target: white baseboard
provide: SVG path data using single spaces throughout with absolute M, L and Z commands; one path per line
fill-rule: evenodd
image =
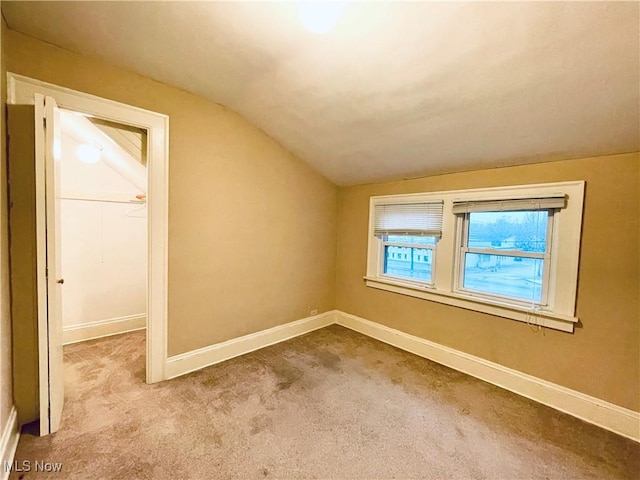
M 165 370 L 166 379 L 173 378 L 268 346 L 290 339 L 335 323 L 337 311 L 330 311 L 257 332 L 220 343 L 188 352 L 168 358 Z
M 289 339 L 335 323 L 419 356 L 423 357 L 518 394 L 633 440 L 640 443 L 640 413 L 509 368 L 493 362 L 411 335 L 341 311 L 334 310 L 196 350 L 170 357 L 165 367 L 166 378 L 170 379 Z
M 384 326 L 344 312 L 336 312 L 336 323 L 373 338 L 462 372 L 553 408 L 638 442 L 640 442 L 640 413 L 526 374 L 469 354 Z
M 147 317 L 146 314 L 137 314 L 98 321 L 84 324 L 68 326 L 63 328 L 63 342 L 65 345 L 103 337 L 113 335 L 119 334 L 146 328 Z
M 10 472 L 6 466 L 13 462 L 19 439 L 19 431 L 17 421 L 17 412 L 15 406 L 14 406 L 11 411 L 8 419 L 4 427 L 0 441 L 0 480 L 4 480 L 8 479 Z

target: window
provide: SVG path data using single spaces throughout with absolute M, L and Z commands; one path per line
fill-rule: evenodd
M 493 212 L 482 212 L 465 214 L 463 242 L 461 249 L 461 265 L 459 285 L 460 290 L 493 296 L 502 297 L 532 304 L 546 304 L 546 273 L 548 272 L 550 255 L 548 239 L 552 229 L 549 222 L 552 218 L 552 211 L 529 211 L 521 210 L 504 214 Z
M 463 201 L 453 203 L 453 213 L 463 215 L 462 233 L 459 248 L 459 268 L 457 286 L 458 291 L 512 302 L 516 304 L 536 306 L 548 305 L 549 275 L 551 271 L 553 218 L 554 212 L 565 207 L 565 197 L 560 195 L 541 199 L 529 199 L 473 202 Z
M 380 274 L 390 278 L 394 277 L 419 283 L 432 284 L 432 268 L 436 242 L 440 238 L 442 229 L 442 221 L 443 201 L 435 202 L 407 203 L 384 203 L 376 204 L 374 211 L 374 233 L 381 243 Z
M 376 197 L 371 197 L 368 259 L 365 280 L 367 286 L 557 329 L 572 332 L 576 321 L 575 310 L 584 182 L 559 183 Z
M 381 238 L 384 244 L 383 267 L 383 273 L 389 276 L 393 276 L 428 283 L 432 283 L 432 271 L 433 257 L 437 238 L 433 237 L 390 235 L 386 235 Z

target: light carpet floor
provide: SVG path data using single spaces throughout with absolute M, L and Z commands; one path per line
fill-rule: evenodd
M 579 479 L 636 479 L 640 477 L 640 445 L 631 441 L 458 372 L 334 325 L 156 386 L 144 384 L 144 333 L 137 332 L 65 347 L 66 375 L 66 401 L 62 426 L 57 434 L 40 438 L 25 433 L 21 438 L 15 460 L 62 462 L 62 473 L 13 472 L 11 478 L 148 479 L 305 478 L 350 479 Z

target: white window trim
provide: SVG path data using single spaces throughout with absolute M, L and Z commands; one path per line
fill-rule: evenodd
M 403 246 L 409 248 L 416 248 L 431 251 L 432 259 L 435 259 L 437 244 L 402 244 L 398 242 L 390 242 L 380 238 L 382 252 L 384 252 L 385 246 Z M 384 273 L 385 254 L 381 252 L 379 260 L 379 267 L 380 277 L 394 281 L 396 280 L 402 282 L 406 281 L 410 283 L 413 283 L 411 279 L 396 276 L 388 273 Z M 422 279 L 416 279 L 413 281 L 420 285 L 426 285 L 433 286 L 433 280 L 435 275 L 433 262 L 432 264 L 431 273 L 431 280 L 427 281 Z
M 566 182 L 448 191 L 401 195 L 375 196 L 370 198 L 369 235 L 367 265 L 365 284 L 370 287 L 524 322 L 573 333 L 575 324 L 579 321 L 575 314 L 584 189 L 585 181 Z M 534 309 L 514 303 L 475 296 L 470 293 L 457 290 L 458 273 L 460 267 L 459 254 L 462 231 L 462 215 L 452 213 L 453 202 L 463 200 L 491 200 L 532 197 L 564 193 L 567 197 L 567 207 L 555 211 L 553 216 L 552 253 L 546 305 Z M 442 200 L 444 204 L 442 237 L 435 247 L 432 268 L 432 284 L 390 277 L 383 274 L 380 264 L 382 256 L 383 242 L 374 235 L 373 228 L 375 205 L 390 202 L 404 203 L 437 201 Z
M 546 244 L 548 247 L 546 252 L 526 252 L 514 250 L 505 252 L 490 248 L 485 249 L 479 248 L 471 248 L 467 246 L 469 222 L 468 222 L 465 214 L 457 214 L 457 221 L 456 228 L 460 235 L 456 235 L 456 272 L 454 284 L 454 292 L 467 296 L 485 298 L 489 300 L 495 299 L 500 302 L 506 300 L 504 296 L 494 295 L 464 287 L 461 283 L 464 273 L 464 254 L 468 252 L 492 255 L 514 256 L 539 259 L 543 261 L 543 267 L 544 281 L 542 287 L 542 299 L 540 303 L 544 306 L 549 305 L 549 281 L 553 275 L 553 266 L 551 254 L 553 250 L 553 233 L 555 226 L 555 217 L 556 213 L 553 209 L 549 209 L 549 216 L 547 220 L 547 229 Z M 515 306 L 519 304 L 526 308 L 530 308 L 531 303 L 521 299 L 514 298 L 512 301 Z

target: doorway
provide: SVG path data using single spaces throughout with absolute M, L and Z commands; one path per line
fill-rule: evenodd
M 81 116 L 136 128 L 147 133 L 146 170 L 147 189 L 146 196 L 138 198 L 136 206 L 146 206 L 147 253 L 146 300 L 147 325 L 146 340 L 146 382 L 153 383 L 164 380 L 167 357 L 167 280 L 168 260 L 167 255 L 168 233 L 168 122 L 167 116 L 18 75 L 7 73 L 9 105 L 36 105 L 35 138 L 35 212 L 37 255 L 37 295 L 38 299 L 36 360 L 38 376 L 37 394 L 39 398 L 40 434 L 44 435 L 55 432 L 57 423 L 50 420 L 53 412 L 62 410 L 61 376 L 53 374 L 62 370 L 61 359 L 62 335 L 51 335 L 60 322 L 51 322 L 51 314 L 61 307 L 49 284 L 61 284 L 61 280 L 49 276 L 47 252 L 52 253 L 57 245 L 51 245 L 52 235 L 47 235 L 48 220 L 61 212 L 59 207 L 51 208 L 53 188 L 44 181 L 52 176 L 37 173 L 45 170 L 45 150 L 55 157 L 60 145 L 49 140 L 49 133 L 59 129 L 59 114 L 46 115 L 42 107 L 38 108 L 38 98 L 45 98 L 62 109 L 72 112 L 82 112 Z M 43 122 L 46 135 L 41 133 Z M 46 199 L 36 200 L 45 194 Z M 63 199 L 56 197 L 56 204 Z
M 146 328 L 147 310 L 147 136 L 146 130 L 66 110 L 60 109 L 61 148 L 60 157 L 61 275 L 64 279 L 62 294 L 63 343 L 69 344 Z

